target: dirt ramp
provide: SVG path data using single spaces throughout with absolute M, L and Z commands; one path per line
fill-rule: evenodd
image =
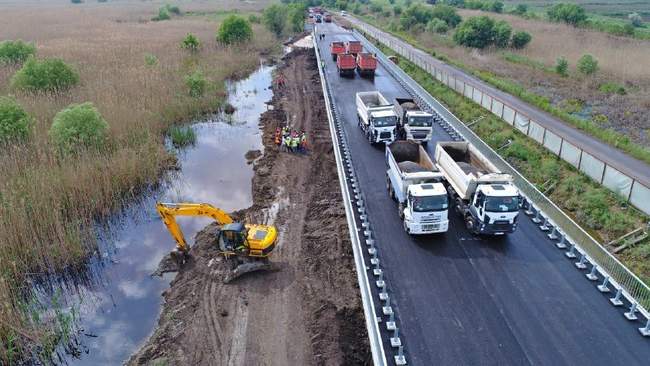
M 197 245 L 191 250 L 192 260 L 178 273 L 169 290 L 163 294 L 165 303 L 158 327 L 148 342 L 128 363 L 134 365 L 164 364 L 173 365 L 368 365 L 371 359 L 357 282 L 351 245 L 337 181 L 336 168 L 314 50 L 297 49 L 285 57 L 277 68 L 286 78 L 285 86 L 275 90 L 271 109 L 262 115 L 260 126 L 263 133 L 264 154 L 254 160 L 253 207 L 237 213 L 237 217 L 277 225 L 280 238 L 271 259 L 280 271 L 248 274 L 229 284 L 223 284 L 221 280 L 230 265 L 217 257 L 213 242 L 217 228 L 212 224 L 197 235 Z M 287 124 L 292 128 L 307 134 L 309 151 L 305 154 L 281 152 L 275 144 L 274 131 Z

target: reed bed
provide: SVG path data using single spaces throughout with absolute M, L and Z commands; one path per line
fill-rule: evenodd
M 177 17 L 170 21 L 153 22 L 149 21 L 162 3 L 147 3 L 128 1 L 81 5 L 53 1 L 45 3 L 7 4 L 0 13 L 0 33 L 3 39 L 21 39 L 36 43 L 38 57 L 58 57 L 73 65 L 80 73 L 80 84 L 66 93 L 56 95 L 15 93 L 8 86 L 16 67 L 0 66 L 0 95 L 13 94 L 34 118 L 33 134 L 25 144 L 2 147 L 0 151 L 0 364 L 9 364 L 26 344 L 37 344 L 47 333 L 35 319 L 25 315 L 25 280 L 33 275 L 46 276 L 82 265 L 95 248 L 93 223 L 113 212 L 142 189 L 156 184 L 162 172 L 174 164 L 174 158 L 164 147 L 164 136 L 170 126 L 219 109 L 225 97 L 225 80 L 245 76 L 260 64 L 260 56 L 277 50 L 278 41 L 260 26 L 254 24 L 254 39 L 245 45 L 234 47 L 219 46 L 215 41 L 216 21 L 197 16 Z M 54 115 L 70 103 L 93 102 L 110 126 L 110 144 L 101 151 L 88 151 L 72 156 L 61 157 L 51 145 L 48 133 Z M 210 82 L 209 92 L 201 98 L 190 98 L 184 82 L 185 76 L 199 68 Z M 254 10 L 262 5 L 231 1 L 211 2 L 181 3 L 183 10 L 205 11 L 243 6 L 248 10 Z M 194 55 L 180 48 L 180 42 L 189 31 L 198 36 L 203 42 L 203 49 Z

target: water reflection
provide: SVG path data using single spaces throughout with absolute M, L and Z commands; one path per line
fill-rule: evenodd
M 258 125 L 259 115 L 266 110 L 265 102 L 271 99 L 271 67 L 263 66 L 247 79 L 231 85 L 230 103 L 238 109 L 232 116 L 218 116 L 193 126 L 197 134 L 196 145 L 179 153 L 182 170 L 174 175 L 160 191 L 135 203 L 98 233 L 101 239 L 101 260 L 94 262 L 91 273 L 94 277 L 92 286 L 69 283 L 61 284 L 65 305 L 78 309 L 80 319 L 82 354 L 77 358 L 69 357 L 65 361 L 72 365 L 113 365 L 122 363 L 145 342 L 157 322 L 162 300 L 160 295 L 168 286 L 174 274 L 169 274 L 162 278 L 150 277 L 161 258 L 173 248 L 173 241 L 154 210 L 156 200 L 174 202 L 185 201 L 211 203 L 228 211 L 249 207 L 252 203 L 251 190 L 252 167 L 246 163 L 244 156 L 248 150 L 263 149 Z M 195 233 L 209 223 L 208 219 L 181 217 L 178 221 L 191 246 Z

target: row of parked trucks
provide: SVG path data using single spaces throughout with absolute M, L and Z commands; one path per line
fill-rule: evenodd
M 336 61 L 337 69 L 340 76 L 353 76 L 356 70 L 361 76 L 374 77 L 375 71 L 377 67 L 377 61 L 375 56 L 371 53 L 363 52 L 363 47 L 360 41 L 334 41 L 330 43 L 330 52 L 333 60 Z
M 398 215 L 403 221 L 404 230 L 410 234 L 429 234 L 447 232 L 449 225 L 448 210 L 450 206 L 462 217 L 468 230 L 475 234 L 500 235 L 515 232 L 519 207 L 519 194 L 511 175 L 502 173 L 469 142 L 437 142 L 435 148 L 435 163 L 431 159 L 423 146 L 432 138 L 434 115 L 421 109 L 412 98 L 397 98 L 393 105 L 378 91 L 356 93 L 356 102 L 359 125 L 370 144 L 386 143 L 385 156 L 387 166 L 386 185 L 389 194 L 398 204 Z

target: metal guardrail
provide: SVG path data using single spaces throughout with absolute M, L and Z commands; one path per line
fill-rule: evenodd
M 554 229 L 549 235 L 550 239 L 560 238 L 562 244 L 568 243 L 571 252 L 567 252 L 567 258 L 575 254 L 576 249 L 581 252 L 583 265 L 587 261 L 593 263 L 592 270 L 600 272 L 605 279 L 604 284 L 612 283 L 614 287 L 622 289 L 622 295 L 626 297 L 635 309 L 641 311 L 646 318 L 650 318 L 647 310 L 650 306 L 650 288 L 566 214 L 496 152 L 484 142 L 471 130 L 400 68 L 392 62 L 373 44 L 360 33 L 355 31 L 355 35 L 361 40 L 375 53 L 382 64 L 414 97 L 442 116 L 453 129 L 452 136 L 458 134 L 473 145 L 502 171 L 512 175 L 516 185 L 528 202 L 532 202 L 528 209 L 530 213 L 536 214 L 537 223 L 543 221 L 542 230 Z M 620 299 L 621 293 L 617 293 L 616 297 Z M 555 244 L 560 248 L 564 246 Z
M 360 29 L 381 42 L 426 71 L 439 81 L 458 93 L 471 99 L 485 109 L 536 141 L 548 150 L 584 173 L 595 181 L 613 191 L 644 212 L 650 215 L 650 186 L 645 175 L 631 167 L 613 164 L 603 152 L 582 146 L 580 141 L 553 126 L 542 123 L 544 112 L 538 111 L 531 107 L 516 107 L 498 95 L 503 93 L 461 74 L 451 66 L 443 63 L 423 51 L 410 47 L 407 43 L 356 18 L 349 16 L 350 20 Z
M 330 131 L 336 163 L 340 187 L 346 213 L 346 218 L 353 249 L 356 270 L 364 312 L 371 351 L 374 365 L 379 366 L 385 366 L 387 363 L 380 331 L 376 312 L 369 280 L 367 274 L 362 245 L 359 236 L 359 229 L 357 225 L 348 185 L 346 181 L 349 177 L 346 174 L 340 149 L 341 143 L 337 134 L 337 128 L 335 124 L 335 119 L 332 110 L 328 84 L 321 66 L 321 58 L 315 35 L 312 32 L 312 36 L 326 108 Z

